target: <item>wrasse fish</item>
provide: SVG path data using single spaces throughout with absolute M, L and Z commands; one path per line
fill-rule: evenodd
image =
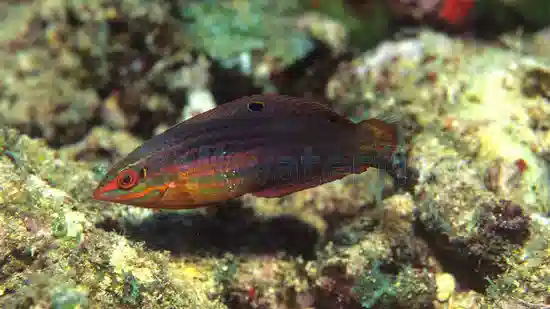
M 369 119 L 356 124 L 321 104 L 283 95 L 254 95 L 235 100 L 193 117 L 176 125 L 147 141 L 113 166 L 92 194 L 95 199 L 149 208 L 164 209 L 185 209 L 209 206 L 242 196 L 248 193 L 261 197 L 278 197 L 320 185 L 354 173 L 360 173 L 372 167 L 388 170 L 392 176 L 397 175 L 397 170 L 392 160 L 398 144 L 398 126 L 376 119 Z

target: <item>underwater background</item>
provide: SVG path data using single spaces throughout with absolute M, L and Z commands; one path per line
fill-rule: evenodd
M 0 308 L 64 309 L 77 308 L 304 309 L 513 309 L 550 308 L 550 0 L 103 0 L 3 0 L 0 7 Z M 411 191 L 396 190 L 388 174 L 375 169 L 280 198 L 261 198 L 248 195 L 214 209 L 156 211 L 93 200 L 90 195 L 110 165 L 149 138 L 190 117 L 240 97 L 260 93 L 281 93 L 320 102 L 355 121 L 380 116 L 398 119 L 409 141 L 405 163 L 418 171 L 418 182 Z

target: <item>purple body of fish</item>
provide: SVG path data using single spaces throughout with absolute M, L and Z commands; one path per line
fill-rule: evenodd
M 94 193 L 96 199 L 152 208 L 194 208 L 215 204 L 249 193 L 263 197 L 278 197 L 325 183 L 355 173 L 360 173 L 371 167 L 384 169 L 397 176 L 397 168 L 391 161 L 398 145 L 398 130 L 396 125 L 376 119 L 369 119 L 356 124 L 321 104 L 283 95 L 256 95 L 229 102 L 176 125 L 146 142 L 113 166 Z

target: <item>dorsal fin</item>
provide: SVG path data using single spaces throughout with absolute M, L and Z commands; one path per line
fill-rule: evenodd
M 298 116 L 312 116 L 320 118 L 325 118 L 331 121 L 347 124 L 353 123 L 344 116 L 340 115 L 325 105 L 320 103 L 311 101 L 301 98 L 277 94 L 260 94 L 240 98 L 223 104 L 213 109 L 192 117 L 184 122 L 187 124 L 231 117 L 247 118 L 254 117 L 263 117 Z M 249 109 L 249 104 L 259 102 L 263 104 L 262 109 L 256 112 Z

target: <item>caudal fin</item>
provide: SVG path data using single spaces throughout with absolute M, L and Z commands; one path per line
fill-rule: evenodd
M 363 162 L 360 166 L 360 171 L 365 171 L 370 167 L 374 167 L 385 170 L 393 177 L 396 186 L 411 191 L 417 182 L 419 172 L 407 166 L 407 160 L 406 155 L 410 148 L 410 138 L 405 139 L 403 135 L 400 127 L 396 121 L 385 121 L 378 119 L 367 119 L 357 124 L 360 150 Z
M 384 150 L 396 151 L 400 143 L 400 128 L 396 123 L 388 122 L 379 119 L 373 118 L 362 121 L 358 124 L 359 141 L 361 150 L 365 151 L 374 150 L 380 151 Z

